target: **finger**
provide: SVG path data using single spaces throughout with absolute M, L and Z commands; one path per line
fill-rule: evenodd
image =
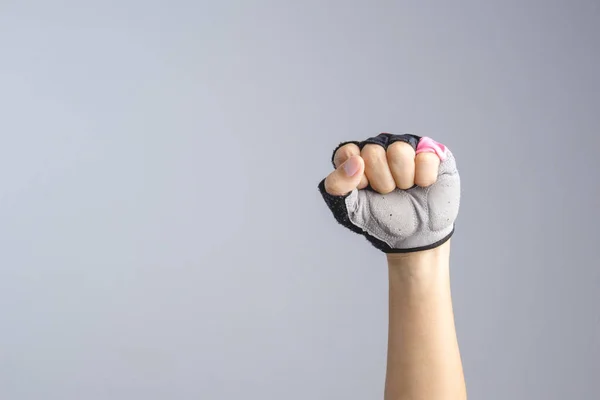
M 342 196 L 347 194 L 357 188 L 364 173 L 365 164 L 363 159 L 357 155 L 352 156 L 343 163 L 325 179 L 325 191 L 331 195 L 338 196 Z
M 333 161 L 336 169 L 343 163 L 347 160 L 354 155 L 360 155 L 360 151 L 359 146 L 353 143 L 349 143 L 338 148 L 334 155 Z
M 415 149 L 409 144 L 398 140 L 390 145 L 387 150 L 387 159 L 390 170 L 397 187 L 401 189 L 408 189 L 414 186 L 415 182 Z
M 415 159 L 415 184 L 421 187 L 429 187 L 437 181 L 440 163 L 440 159 L 437 154 L 428 152 L 418 153 Z
M 337 168 L 351 157 L 356 155 L 360 155 L 361 152 L 359 146 L 353 143 L 349 143 L 339 148 L 336 152 L 334 156 L 334 164 L 336 168 Z M 359 184 L 357 188 L 359 189 L 363 189 L 367 187 L 369 183 L 367 178 L 365 174 L 363 173 Z
M 365 173 L 372 189 L 382 194 L 386 194 L 391 192 L 397 187 L 388 165 L 386 151 L 382 146 L 375 144 L 366 144 L 361 151 L 361 156 L 364 160 L 365 164 Z
M 361 180 L 357 188 L 358 189 L 365 189 L 369 184 L 368 178 L 367 178 L 366 174 L 363 173 L 361 179 Z

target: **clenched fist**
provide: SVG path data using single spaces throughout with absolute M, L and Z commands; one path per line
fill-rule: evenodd
M 460 202 L 460 180 L 454 157 L 447 147 L 430 138 L 407 134 L 397 135 L 383 133 L 362 142 L 347 142 L 340 144 L 334 152 L 332 160 L 336 169 L 319 184 L 319 189 L 326 203 L 339 223 L 351 230 L 364 236 L 377 248 L 387 253 L 396 253 L 420 251 L 440 246 L 452 236 Z

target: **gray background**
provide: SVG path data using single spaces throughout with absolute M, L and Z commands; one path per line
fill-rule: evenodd
M 364 138 L 385 131 L 427 134 L 450 146 L 457 157 L 463 180 L 463 203 L 453 247 L 453 289 L 459 335 L 471 399 L 597 399 L 600 391 L 600 270 L 598 261 L 600 81 L 600 3 L 596 1 L 225 1 L 2 1 L 0 5 L 0 392 L 1 400 L 190 399 L 380 399 L 383 393 L 387 327 L 387 280 L 384 256 L 332 220 L 315 187 L 329 169 L 330 152 L 339 141 Z

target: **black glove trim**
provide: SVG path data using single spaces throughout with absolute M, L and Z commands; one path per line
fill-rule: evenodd
M 392 144 L 396 142 L 401 141 L 407 143 L 412 146 L 415 152 L 421 137 L 416 135 L 410 134 L 398 134 L 382 133 L 377 136 L 367 139 L 359 143 L 358 145 L 361 150 L 368 144 L 376 144 L 382 146 L 385 150 Z

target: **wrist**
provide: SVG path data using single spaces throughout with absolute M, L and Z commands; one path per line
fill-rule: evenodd
M 451 240 L 450 240 L 435 248 L 416 252 L 404 253 L 390 253 L 386 254 L 389 266 L 397 266 L 418 264 L 425 263 L 438 262 L 449 258 L 450 250 L 450 244 Z
M 390 278 L 390 283 L 398 282 L 402 283 L 405 282 L 416 283 L 423 282 L 428 283 L 432 281 L 445 281 L 449 276 L 450 240 L 442 245 L 433 249 L 411 253 L 393 253 L 387 254 L 387 258 Z

